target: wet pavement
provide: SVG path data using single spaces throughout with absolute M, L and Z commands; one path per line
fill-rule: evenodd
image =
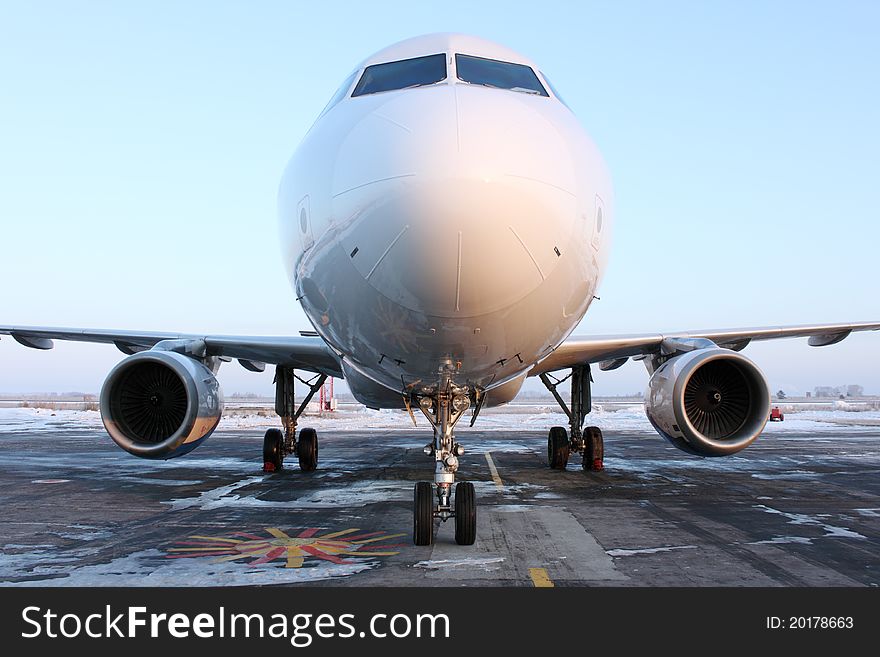
M 74 426 L 0 430 L 0 585 L 188 585 L 467 586 L 503 585 L 608 586 L 877 586 L 880 575 L 880 430 L 841 428 L 817 433 L 799 430 L 769 433 L 741 454 L 724 459 L 698 459 L 675 450 L 655 434 L 639 431 L 606 432 L 606 471 L 586 474 L 574 454 L 566 472 L 551 471 L 546 464 L 546 431 L 460 431 L 459 438 L 467 450 L 458 477 L 475 483 L 479 503 L 477 541 L 472 547 L 455 545 L 453 521 L 438 525 L 434 546 L 420 547 L 411 544 L 413 483 L 431 474 L 431 463 L 421 451 L 428 438 L 427 430 L 320 431 L 319 470 L 303 474 L 292 458 L 287 469 L 268 475 L 261 471 L 262 430 L 219 431 L 193 454 L 166 462 L 142 461 L 119 450 L 101 430 Z

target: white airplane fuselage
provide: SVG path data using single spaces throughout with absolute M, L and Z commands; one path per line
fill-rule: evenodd
M 400 407 L 404 393 L 437 383 L 440 368 L 452 368 L 456 385 L 496 391 L 492 403 L 508 401 L 518 389 L 529 368 L 549 354 L 569 335 L 587 311 L 604 271 L 612 217 L 611 184 L 601 156 L 570 110 L 557 98 L 537 67 L 515 53 L 483 39 L 443 34 L 415 38 L 387 48 L 363 62 L 348 81 L 346 95 L 318 118 L 290 161 L 279 188 L 279 213 L 283 260 L 299 301 L 318 334 L 343 356 L 343 368 L 354 395 L 371 407 Z M 445 53 L 448 70 L 447 78 L 435 84 L 351 97 L 351 92 L 367 65 Z M 531 66 L 547 90 L 547 96 L 476 85 L 457 79 L 456 53 Z

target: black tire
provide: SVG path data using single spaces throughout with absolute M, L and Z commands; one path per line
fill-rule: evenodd
M 315 430 L 310 428 L 305 428 L 300 431 L 297 447 L 297 453 L 301 470 L 307 472 L 316 470 L 318 460 L 318 438 Z
M 602 471 L 604 468 L 604 441 L 601 429 L 593 426 L 585 428 L 584 437 L 583 469 L 587 471 Z
M 432 544 L 433 535 L 433 487 L 431 483 L 427 482 L 417 482 L 414 487 L 413 524 L 413 541 L 415 545 L 424 546 Z
M 556 426 L 550 429 L 548 437 L 548 460 L 549 464 L 552 469 L 565 469 L 567 465 L 570 453 L 570 445 L 568 435 L 565 428 Z
M 476 503 L 474 487 L 471 482 L 460 482 L 456 485 L 455 494 L 455 540 L 458 545 L 471 545 L 475 542 L 476 534 Z
M 267 430 L 264 436 L 263 449 L 264 471 L 268 472 L 281 470 L 283 466 L 284 448 L 283 450 L 284 438 L 282 431 L 276 428 L 272 428 Z

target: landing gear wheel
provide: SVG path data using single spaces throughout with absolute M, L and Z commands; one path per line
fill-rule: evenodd
M 433 487 L 431 483 L 427 482 L 417 482 L 414 487 L 413 530 L 413 541 L 415 545 L 424 546 L 432 544 L 433 532 Z
M 604 468 L 604 442 L 601 430 L 597 426 L 586 427 L 584 435 L 583 469 L 589 471 L 602 471 Z
M 570 453 L 570 445 L 567 432 L 565 428 L 559 426 L 550 428 L 548 439 L 548 458 L 549 464 L 552 469 L 565 469 L 567 465 Z
M 264 472 L 275 472 L 282 469 L 284 452 L 283 448 L 284 440 L 283 434 L 280 429 L 273 428 L 267 430 L 264 436 L 263 446 Z
M 475 542 L 476 534 L 476 503 L 473 483 L 468 482 L 460 482 L 456 485 L 455 494 L 455 540 L 458 545 L 471 545 Z
M 305 428 L 300 431 L 299 438 L 297 445 L 297 453 L 299 460 L 300 467 L 302 471 L 313 471 L 316 469 L 318 460 L 318 438 L 315 430 L 310 428 Z

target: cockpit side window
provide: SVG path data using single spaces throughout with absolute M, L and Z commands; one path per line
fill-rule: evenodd
M 468 83 L 538 95 L 549 97 L 534 71 L 528 66 L 456 53 L 456 66 L 458 79 Z
M 346 78 L 346 79 L 340 86 L 320 114 L 318 118 L 319 118 L 325 114 L 343 99 L 347 94 L 352 84 L 357 73 L 356 71 Z
M 550 79 L 545 75 L 547 74 L 542 73 L 543 78 L 556 98 L 558 100 L 567 107 L 569 107 L 563 98 L 562 98 Z
M 435 84 L 447 78 L 446 64 L 446 55 L 441 53 L 433 55 L 398 61 L 372 65 L 367 67 L 352 93 L 352 97 L 388 91 Z

